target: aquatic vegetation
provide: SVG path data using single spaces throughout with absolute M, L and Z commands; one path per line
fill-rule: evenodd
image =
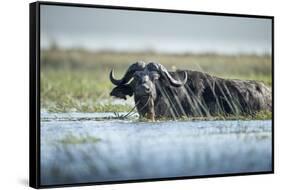
M 79 144 L 92 143 L 96 143 L 100 141 L 101 141 L 101 139 L 93 136 L 88 135 L 88 134 L 83 136 L 79 136 L 79 137 L 75 135 L 71 134 L 67 134 L 63 139 L 56 140 L 60 143 L 63 144 Z
M 256 113 L 253 118 L 253 119 L 262 120 L 271 119 L 272 117 L 272 112 L 266 111 L 262 111 L 257 113 Z

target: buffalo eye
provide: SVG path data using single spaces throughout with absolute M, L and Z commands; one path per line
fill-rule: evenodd
M 140 72 L 136 71 L 133 75 L 133 77 L 138 78 L 140 78 Z
M 151 75 L 150 76 L 153 81 L 156 80 L 158 80 L 160 77 L 161 76 L 157 73 L 151 73 Z

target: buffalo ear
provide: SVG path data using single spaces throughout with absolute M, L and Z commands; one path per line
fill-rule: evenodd
M 127 100 L 126 95 L 131 96 L 133 95 L 133 90 L 131 86 L 129 85 L 119 85 L 114 88 L 112 90 L 110 94 L 110 96 L 112 96 L 126 100 L 126 98 Z

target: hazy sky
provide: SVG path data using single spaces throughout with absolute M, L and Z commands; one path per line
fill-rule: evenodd
M 110 49 L 122 51 L 135 51 L 152 50 L 162 52 L 182 53 L 183 52 L 194 52 L 198 53 L 203 52 L 231 53 L 271 53 L 271 19 L 244 18 L 202 15 L 180 14 L 119 10 L 89 8 L 42 5 L 41 8 L 41 43 L 44 48 L 49 46 L 51 42 L 55 42 L 62 47 L 81 47 L 93 50 Z

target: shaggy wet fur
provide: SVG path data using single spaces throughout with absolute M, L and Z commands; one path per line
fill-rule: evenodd
M 177 88 L 170 86 L 165 83 L 159 82 L 158 87 L 159 92 L 154 107 L 156 117 L 167 116 L 177 117 L 180 116 L 213 116 L 224 115 L 222 116 L 233 114 L 238 115 L 253 114 L 262 110 L 271 111 L 272 105 L 271 90 L 262 83 L 255 81 L 229 80 L 216 77 L 200 72 L 194 71 L 186 71 L 188 78 L 186 84 L 182 87 Z M 179 79 L 183 79 L 183 71 L 176 72 L 169 72 L 173 77 Z

